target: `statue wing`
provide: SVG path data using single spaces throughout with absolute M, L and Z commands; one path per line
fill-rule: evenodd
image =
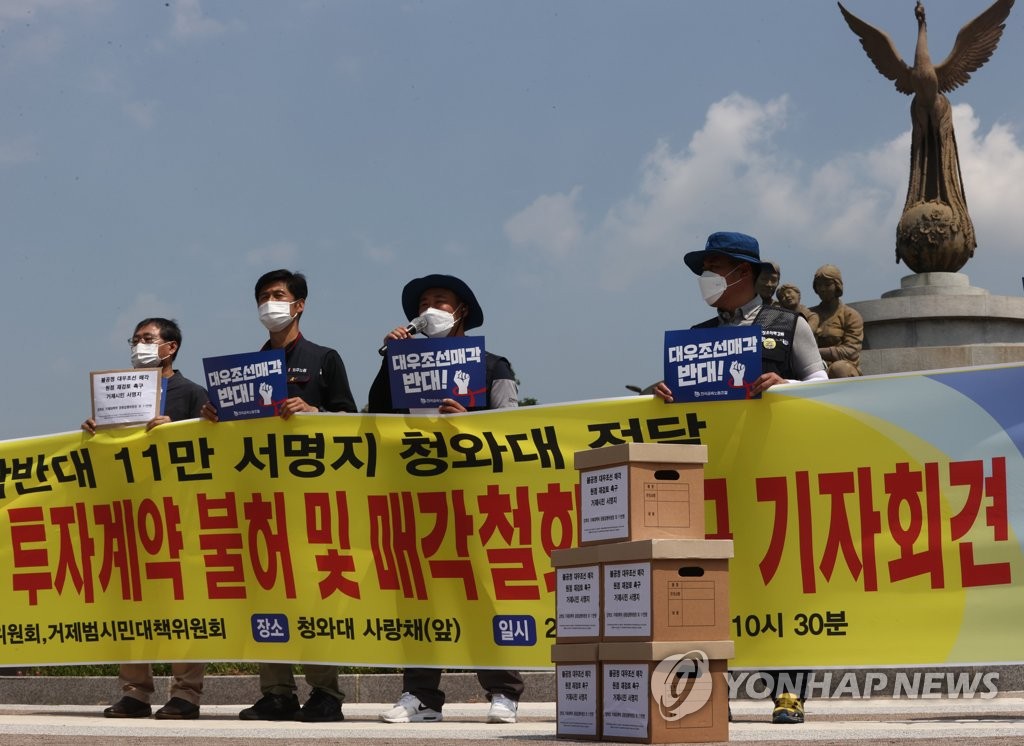
M 1005 21 L 1015 0 L 997 0 L 989 8 L 974 19 L 963 26 L 957 36 L 952 50 L 949 55 L 936 69 L 940 93 L 945 93 L 967 83 L 972 73 L 988 61 L 999 41 L 1005 27 Z
M 910 67 L 902 59 L 888 34 L 856 17 L 844 8 L 841 3 L 837 3 L 842 14 L 851 30 L 859 37 L 861 45 L 877 69 L 885 78 L 894 81 L 896 89 L 900 92 L 909 95 L 914 93 Z

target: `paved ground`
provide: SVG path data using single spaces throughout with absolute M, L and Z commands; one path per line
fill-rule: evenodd
M 389 706 L 400 692 L 401 676 L 394 674 L 343 675 L 339 681 L 348 698 L 344 706 L 346 722 L 331 724 L 241 722 L 236 715 L 259 695 L 256 676 L 207 676 L 201 720 L 182 723 L 152 720 L 116 720 L 102 717 L 102 710 L 120 695 L 115 677 L 0 676 L 0 746 L 101 746 L 152 746 L 164 743 L 202 743 L 206 746 L 260 746 L 342 744 L 381 746 L 445 744 L 471 740 L 486 746 L 506 746 L 519 743 L 543 746 L 573 742 L 557 739 L 553 672 L 525 672 L 527 701 L 520 703 L 520 722 L 514 725 L 489 725 L 484 722 L 487 706 L 474 674 L 447 672 L 442 681 L 449 698 L 443 724 L 388 725 L 378 722 L 377 715 Z M 731 705 L 735 720 L 730 729 L 730 741 L 750 743 L 881 744 L 1024 744 L 1024 666 L 1000 667 L 998 696 L 987 699 L 891 699 L 891 689 L 871 699 L 813 699 L 807 703 L 807 722 L 797 726 L 775 726 L 770 723 L 770 702 L 736 698 Z M 154 709 L 165 702 L 169 680 L 158 676 Z M 305 699 L 308 692 L 302 677 L 298 677 L 300 699 Z
M 0 705 L 0 745 L 139 746 L 143 744 L 206 742 L 206 746 L 276 745 L 291 742 L 308 746 L 323 744 L 370 744 L 380 746 L 427 742 L 450 743 L 468 740 L 487 746 L 521 743 L 541 746 L 568 743 L 555 737 L 555 704 L 525 701 L 521 706 L 521 721 L 514 725 L 485 725 L 486 703 L 447 704 L 443 724 L 386 725 L 375 720 L 384 703 L 346 703 L 344 724 L 255 723 L 239 721 L 236 714 L 246 703 L 234 705 L 204 705 L 201 720 L 184 723 L 151 720 L 114 720 L 103 718 L 99 706 L 71 705 Z M 736 719 L 729 730 L 732 742 L 846 744 L 853 742 L 860 746 L 901 743 L 1024 744 L 1024 693 L 984 700 L 822 700 L 808 703 L 806 724 L 795 726 L 772 726 L 769 721 L 770 706 L 763 702 L 738 700 L 731 705 Z

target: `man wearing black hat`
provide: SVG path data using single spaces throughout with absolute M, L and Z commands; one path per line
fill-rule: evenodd
M 483 324 L 483 312 L 473 292 L 465 282 L 454 276 L 434 274 L 409 281 L 402 291 L 403 310 L 410 321 L 417 320 L 416 328 L 431 338 L 460 336 Z M 405 668 L 403 674 L 403 693 L 394 706 L 379 715 L 381 721 L 390 723 L 441 722 L 445 696 L 440 687 L 441 668 Z M 486 690 L 490 705 L 487 717 L 488 723 L 516 723 L 519 699 L 524 689 L 523 679 L 516 670 L 476 670 L 479 683 Z M 473 410 L 518 407 L 518 385 L 508 360 L 486 351 L 487 403 Z M 386 367 L 383 362 L 369 393 L 368 411 L 372 413 L 409 412 L 393 408 Z M 412 410 L 412 413 L 453 414 L 469 411 L 457 400 L 445 398 L 437 409 Z M 384 345 L 412 336 L 411 327 L 396 327 L 384 338 Z
M 828 379 L 814 335 L 806 320 L 796 312 L 781 307 L 766 305 L 757 292 L 757 280 L 761 272 L 775 271 L 771 263 L 761 261 L 758 242 L 754 237 L 738 232 L 716 232 L 709 236 L 704 249 L 684 254 L 684 262 L 698 278 L 699 287 L 705 301 L 718 310 L 717 316 L 699 324 L 693 328 L 760 325 L 762 329 L 762 374 L 752 383 L 751 394 L 760 394 L 776 384 Z M 765 672 L 775 680 L 774 723 L 787 724 L 803 723 L 804 717 L 803 703 L 809 672 L 792 671 L 787 678 L 777 672 Z M 654 394 L 668 402 L 673 401 L 671 391 L 663 381 L 655 385 Z M 797 687 L 784 685 L 786 680 L 801 682 Z

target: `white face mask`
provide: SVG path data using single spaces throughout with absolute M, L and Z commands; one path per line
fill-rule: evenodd
M 291 306 L 293 302 L 277 301 L 268 301 L 258 307 L 258 311 L 260 322 L 271 332 L 276 332 L 281 330 L 288 326 L 292 321 Z
M 727 282 L 726 278 L 739 268 L 738 266 L 724 276 L 720 275 L 709 270 L 705 270 L 698 279 L 698 283 L 702 296 L 707 304 L 712 306 L 718 301 L 725 291 L 731 284 Z
M 432 338 L 445 337 L 455 325 L 455 318 L 453 314 L 449 312 L 434 308 L 428 308 L 419 316 L 427 322 L 422 332 L 426 336 Z
M 160 345 L 155 343 L 140 343 L 131 347 L 131 362 L 133 368 L 149 368 L 161 366 L 162 361 L 158 352 Z

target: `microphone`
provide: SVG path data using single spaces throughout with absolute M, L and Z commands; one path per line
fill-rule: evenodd
M 422 316 L 418 316 L 410 321 L 406 328 L 406 332 L 412 335 L 422 332 L 426 327 L 428 322 L 426 318 Z M 385 355 L 389 343 L 385 341 L 378 351 L 381 356 Z

